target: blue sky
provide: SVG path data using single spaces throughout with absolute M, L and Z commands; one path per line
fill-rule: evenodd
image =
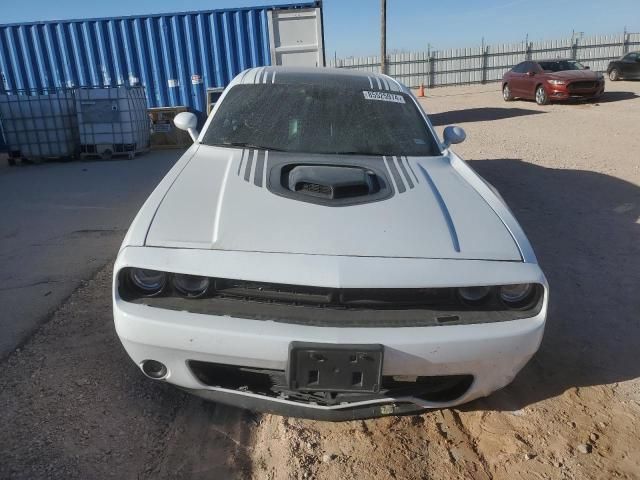
M 388 0 L 388 50 L 414 51 L 427 49 L 428 45 L 436 49 L 478 46 L 484 37 L 486 43 L 507 43 L 523 41 L 527 32 L 531 40 L 570 37 L 572 30 L 590 35 L 622 32 L 626 25 L 628 31 L 640 32 L 640 4 L 638 0 L 610 0 L 604 1 L 582 0 L 457 0 L 452 2 L 428 0 Z M 94 1 L 88 0 L 0 0 L 0 23 L 142 14 L 282 3 L 290 3 L 281 1 L 239 0 L 123 0 Z M 326 54 L 329 59 L 335 52 L 339 58 L 348 56 L 375 55 L 379 49 L 379 0 L 324 0 Z

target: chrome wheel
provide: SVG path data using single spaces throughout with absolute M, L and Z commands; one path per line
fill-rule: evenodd
M 548 98 L 543 86 L 539 86 L 536 91 L 535 98 L 537 104 L 540 105 L 546 105 L 548 102 Z
M 507 83 L 503 88 L 503 97 L 504 101 L 511 101 L 513 97 L 512 97 L 509 85 Z
M 619 72 L 617 69 L 613 69 L 609 74 L 609 77 L 611 81 L 615 81 L 619 80 L 620 77 Z

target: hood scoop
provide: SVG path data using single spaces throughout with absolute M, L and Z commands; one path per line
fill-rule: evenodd
M 330 200 L 334 200 L 368 196 L 374 194 L 379 191 L 380 187 L 376 174 L 372 170 L 360 167 L 325 165 L 297 165 L 291 167 L 288 172 L 286 186 L 290 192 Z

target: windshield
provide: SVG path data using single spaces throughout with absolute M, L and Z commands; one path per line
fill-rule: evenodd
M 358 90 L 334 86 L 270 84 L 255 85 L 238 85 L 231 88 L 222 101 L 203 137 L 202 144 L 219 146 L 240 146 L 294 152 L 338 154 L 430 156 L 441 155 L 438 146 L 426 123 L 411 98 L 403 93 Z
M 580 63 L 576 61 L 568 60 L 559 60 L 557 61 L 547 61 L 539 62 L 540 67 L 545 71 L 552 72 L 557 72 L 571 70 L 582 70 L 586 68 Z

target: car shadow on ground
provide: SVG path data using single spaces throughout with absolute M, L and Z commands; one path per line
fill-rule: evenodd
M 619 91 L 609 91 L 604 93 L 601 97 L 595 99 L 585 98 L 573 98 L 563 101 L 552 102 L 550 106 L 557 105 L 578 105 L 591 104 L 610 103 L 620 101 L 631 100 L 639 97 L 635 92 Z M 535 100 L 529 99 L 517 98 L 514 102 L 525 102 L 531 104 L 535 104 Z M 545 112 L 540 112 L 536 111 L 536 113 L 543 113 Z
M 434 127 L 439 126 L 462 123 L 490 121 L 530 115 L 542 114 L 546 112 L 535 110 L 516 108 L 479 107 L 481 108 L 474 108 L 437 113 L 428 115 Z
M 640 264 L 640 186 L 597 172 L 547 168 L 513 159 L 469 161 L 472 167 L 499 190 L 527 233 L 550 284 L 550 305 L 545 335 L 539 352 L 508 387 L 488 397 L 463 406 L 464 410 L 517 410 L 535 402 L 559 395 L 570 388 L 615 383 L 640 377 L 640 364 L 637 360 L 640 341 L 640 298 L 639 292 Z
M 598 99 L 593 102 L 598 103 L 607 103 L 619 101 L 629 100 L 633 99 L 638 98 L 637 94 L 633 92 L 621 91 L 609 91 L 611 92 L 606 92 Z

